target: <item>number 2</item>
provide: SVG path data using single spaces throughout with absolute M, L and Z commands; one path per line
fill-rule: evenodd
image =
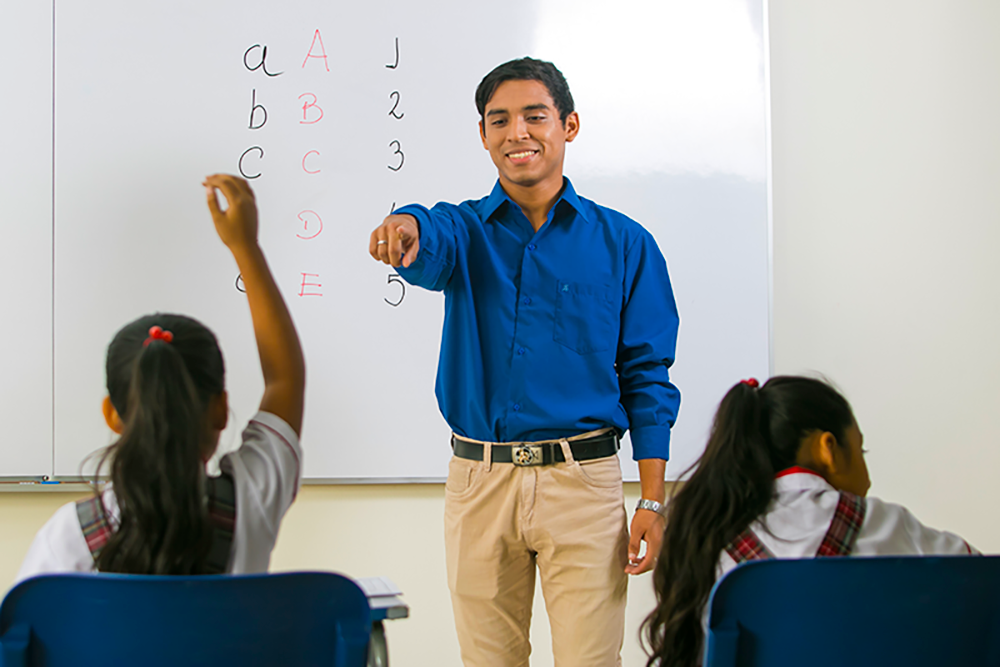
M 399 105 L 400 99 L 400 95 L 399 91 L 394 91 L 388 96 L 391 98 L 395 97 L 395 102 L 392 108 L 387 115 L 389 115 L 396 119 L 402 119 L 406 113 L 401 113 L 397 114 L 396 110 Z

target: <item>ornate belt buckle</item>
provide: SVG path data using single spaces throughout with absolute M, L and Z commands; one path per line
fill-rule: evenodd
M 512 454 L 512 462 L 518 466 L 534 466 L 543 464 L 542 446 L 533 445 L 521 445 L 513 447 Z

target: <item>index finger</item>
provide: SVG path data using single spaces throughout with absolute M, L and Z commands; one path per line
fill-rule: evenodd
M 404 252 L 403 247 L 403 242 L 405 235 L 400 228 L 402 224 L 389 225 L 387 238 L 388 244 L 388 252 L 390 263 L 393 267 L 399 267 L 401 263 Z
M 223 214 L 222 213 L 218 200 L 216 186 L 208 183 L 207 179 L 203 184 L 206 189 L 206 194 L 207 204 L 213 219 Z
M 641 574 L 646 572 L 652 570 L 656 563 L 657 558 L 653 555 L 653 551 L 647 545 L 647 549 L 645 555 L 637 564 L 629 566 L 626 570 L 627 573 L 635 575 Z

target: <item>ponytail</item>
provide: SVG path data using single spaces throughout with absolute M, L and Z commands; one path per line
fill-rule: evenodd
M 653 577 L 658 606 L 643 622 L 642 633 L 651 654 L 646 667 L 693 667 L 698 664 L 703 642 L 702 618 L 711 588 L 715 582 L 720 555 L 727 545 L 756 519 L 765 513 L 774 496 L 774 474 L 795 464 L 802 439 L 814 430 L 831 431 L 839 442 L 844 442 L 844 431 L 855 421 L 848 402 L 833 389 L 819 380 L 800 377 L 774 377 L 759 389 L 744 381 L 731 388 L 720 403 L 705 451 L 692 475 L 670 501 L 661 552 Z
M 213 334 L 196 321 L 181 316 L 160 315 L 144 317 L 122 329 L 109 346 L 107 365 L 109 395 L 125 426 L 120 437 L 104 454 L 99 469 L 109 460 L 112 486 L 120 511 L 118 526 L 96 559 L 100 571 L 142 574 L 197 574 L 205 572 L 213 531 L 205 503 L 204 456 L 210 449 L 210 429 L 206 419 L 210 400 L 223 391 L 223 371 L 221 355 Z M 145 337 L 153 325 L 171 332 L 173 337 Z

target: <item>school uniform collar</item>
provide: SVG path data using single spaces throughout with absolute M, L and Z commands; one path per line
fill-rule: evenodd
M 801 466 L 793 466 L 777 473 L 774 478 L 774 487 L 777 492 L 811 489 L 820 489 L 827 490 L 833 488 L 819 473 Z
M 490 220 L 505 203 L 510 206 L 518 205 L 509 197 L 502 187 L 498 178 L 491 192 L 486 199 L 482 212 L 482 220 Z M 570 180 L 564 176 L 563 180 L 564 184 L 562 193 L 552 208 L 557 209 L 563 202 L 572 207 L 581 219 L 589 223 L 590 219 L 582 201 L 577 194 Z

